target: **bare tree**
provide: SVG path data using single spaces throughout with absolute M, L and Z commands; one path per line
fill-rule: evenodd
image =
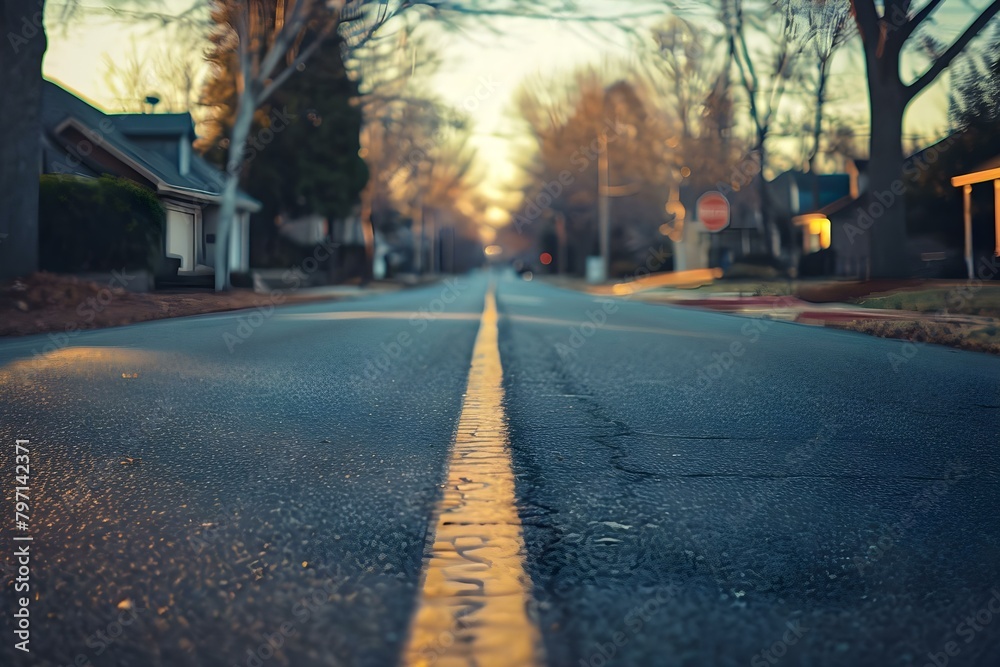
M 237 56 L 237 105 L 226 164 L 226 177 L 218 221 L 215 248 L 215 289 L 221 291 L 230 288 L 228 261 L 230 236 L 236 209 L 236 199 L 245 150 L 255 112 L 294 72 L 304 67 L 309 58 L 338 26 L 343 0 L 326 5 L 310 0 L 287 2 L 280 0 L 227 0 L 217 3 L 214 14 L 219 30 L 216 39 L 221 48 L 230 48 Z
M 167 110 L 174 112 L 188 111 L 197 116 L 199 108 L 200 93 L 207 67 L 203 56 L 204 31 L 187 30 L 183 32 L 165 48 L 156 54 L 152 64 L 158 90 L 161 94 Z
M 515 98 L 516 109 L 534 145 L 524 152 L 532 160 L 523 166 L 526 176 L 523 183 L 521 208 L 514 217 L 514 230 L 540 239 L 553 229 L 561 240 L 556 259 L 562 272 L 570 265 L 580 273 L 586 257 L 603 245 L 621 255 L 622 242 L 612 249 L 611 198 L 615 199 L 614 211 L 629 221 L 630 230 L 654 233 L 664 221 L 665 192 L 676 185 L 686 159 L 680 137 L 676 134 L 677 122 L 654 107 L 649 85 L 622 63 L 610 63 L 601 68 L 585 68 L 548 77 L 535 77 L 523 82 Z
M 783 98 L 800 56 L 809 42 L 810 36 L 797 16 L 794 0 L 766 0 L 752 5 L 741 0 L 721 0 L 720 19 L 725 28 L 729 54 L 746 98 L 754 136 L 753 150 L 758 153 L 762 171 L 767 163 L 767 142 Z M 760 191 L 760 210 L 765 233 L 770 247 L 773 231 L 766 180 L 763 175 L 757 180 Z M 751 43 L 758 44 L 759 48 L 751 48 Z M 756 32 L 756 39 L 748 37 Z
M 415 12 L 396 20 L 393 32 L 379 31 L 353 50 L 349 64 L 363 94 L 361 103 L 365 121 L 361 134 L 362 149 L 371 176 L 361 195 L 361 223 L 365 238 L 367 258 L 372 259 L 378 212 L 399 211 L 398 188 L 390 187 L 402 181 L 411 182 L 429 157 L 428 152 L 435 142 L 435 135 L 444 119 L 443 106 L 427 93 L 427 78 L 437 71 L 440 61 L 438 54 L 419 29 L 420 21 Z M 421 247 L 414 247 L 414 255 L 419 260 L 423 255 Z M 420 246 L 421 236 L 413 235 L 414 245 Z
M 813 90 L 814 96 L 814 116 L 812 126 L 812 141 L 807 160 L 809 173 L 816 173 L 816 161 L 821 149 L 821 142 L 823 131 L 825 106 L 828 100 L 827 91 L 832 61 L 839 49 L 856 35 L 855 25 L 852 18 L 850 0 L 807 0 L 808 5 L 806 15 L 809 27 L 810 45 L 816 71 Z M 818 192 L 814 192 L 815 201 L 818 201 Z
M 870 188 L 873 193 L 880 193 L 888 205 L 878 202 L 882 210 L 879 216 L 872 215 L 872 276 L 882 278 L 906 275 L 908 269 L 904 249 L 907 237 L 905 203 L 902 197 L 893 194 L 894 186 L 903 179 L 903 119 L 908 104 L 939 77 L 965 48 L 990 22 L 1000 11 L 1000 0 L 994 0 L 976 11 L 976 16 L 955 41 L 934 56 L 926 70 L 909 83 L 904 82 L 900 71 L 901 59 L 907 45 L 920 40 L 918 32 L 933 22 L 933 14 L 943 6 L 945 0 L 930 0 L 920 3 L 909 0 L 852 0 L 853 11 L 864 50 L 870 103 Z
M 653 28 L 652 37 L 656 46 L 656 57 L 650 59 L 654 76 L 664 102 L 669 108 L 670 114 L 679 124 L 679 134 L 683 137 L 694 137 L 704 113 L 705 102 L 715 86 L 722 64 L 716 62 L 716 39 L 711 34 L 679 16 L 673 15 L 661 24 Z
M 421 7 L 447 27 L 455 27 L 469 17 L 489 29 L 488 19 L 500 16 L 566 20 L 593 26 L 651 16 L 653 9 L 622 12 L 611 19 L 581 11 L 572 0 L 513 0 L 502 5 L 476 0 L 217 0 L 212 7 L 227 14 L 221 22 L 224 40 L 239 57 L 239 111 L 235 118 L 216 247 L 216 287 L 221 290 L 229 284 L 226 248 L 234 214 L 239 170 L 254 111 L 290 76 L 302 66 L 325 38 L 339 27 L 349 50 L 365 44 L 384 23 L 402 12 Z M 11 46 L 0 50 L 0 68 L 6 91 L 0 98 L 0 210 L 0 276 L 16 276 L 32 272 L 38 267 L 37 172 L 39 113 L 42 86 L 41 65 L 47 44 L 43 21 L 46 1 L 31 3 L 3 0 L 0 6 L 0 30 Z M 149 10 L 126 0 L 111 1 L 117 15 L 166 24 L 204 14 L 205 0 L 191 0 L 191 6 L 175 16 Z M 86 7 L 72 0 L 62 5 L 67 15 L 75 7 Z M 137 5 L 135 10 L 118 9 Z
M 104 55 L 104 80 L 114 98 L 119 111 L 124 112 L 135 112 L 142 111 L 145 97 L 152 92 L 152 81 L 148 59 L 139 54 L 134 38 L 131 43 L 131 50 L 122 61 L 117 61 L 108 55 Z
M 200 32 L 183 31 L 166 46 L 140 54 L 134 40 L 129 54 L 121 62 L 105 56 L 104 80 L 112 94 L 119 111 L 129 113 L 147 111 L 146 97 L 150 95 L 157 97 L 164 111 L 177 113 L 196 110 L 200 85 L 205 64 L 200 52 Z

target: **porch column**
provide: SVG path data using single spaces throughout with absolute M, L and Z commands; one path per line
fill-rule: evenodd
M 971 197 L 972 185 L 963 185 L 964 226 L 965 242 L 964 254 L 969 280 L 973 280 L 972 238 L 971 227 Z
M 993 181 L 994 185 L 995 199 L 994 205 L 995 221 L 995 256 L 1000 257 L 1000 178 Z

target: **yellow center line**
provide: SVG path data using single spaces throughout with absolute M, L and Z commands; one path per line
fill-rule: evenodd
M 475 343 L 466 393 L 450 458 L 445 492 L 437 508 L 435 535 L 426 560 L 420 597 L 401 664 L 405 666 L 451 667 L 475 665 L 483 667 L 528 667 L 542 664 L 540 633 L 528 613 L 531 583 L 524 569 L 524 543 L 515 497 L 515 488 L 503 403 L 502 369 L 499 351 L 496 303 L 492 285 L 487 292 L 480 327 Z

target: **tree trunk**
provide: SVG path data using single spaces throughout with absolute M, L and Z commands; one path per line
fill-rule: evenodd
M 902 84 L 885 81 L 879 82 L 869 75 L 869 88 L 871 103 L 871 128 L 869 174 L 869 190 L 864 199 L 864 214 L 858 221 L 862 230 L 869 225 L 872 278 L 904 278 L 908 272 L 906 249 L 906 213 L 904 196 L 896 193 L 902 192 L 904 160 L 902 142 L 903 117 L 908 100 Z
M 375 194 L 375 178 L 374 173 L 370 171 L 368 181 L 361 193 L 360 220 L 365 246 L 365 263 L 361 281 L 362 285 L 367 285 L 374 277 L 373 267 L 375 254 L 375 231 L 372 213 Z
M 415 215 L 412 222 L 411 231 L 413 246 L 413 269 L 416 275 L 422 275 L 423 271 L 423 247 L 424 227 L 423 223 L 424 215 L 424 208 L 421 200 L 415 209 Z
M 41 169 L 41 125 L 42 61 L 47 45 L 43 24 L 43 2 L 22 2 L 11 0 L 0 0 L 0 37 L 5 43 L 0 46 L 0 75 L 4 90 L 0 97 L 0 280 L 31 274 L 39 268 L 38 238 L 38 214 L 39 180 Z
M 240 97 L 230 142 L 225 184 L 216 231 L 215 252 L 215 291 L 223 291 L 230 289 L 229 250 L 230 237 L 236 213 L 236 203 L 245 147 L 251 128 L 256 102 L 248 92 L 244 92 Z
M 826 60 L 819 65 L 815 111 L 813 129 L 812 144 L 808 159 L 808 169 L 812 178 L 813 202 L 816 209 L 821 208 L 820 201 L 820 185 L 819 176 L 816 170 L 816 162 L 821 148 L 822 130 L 824 116 L 825 96 L 828 73 Z
M 772 218 L 770 202 L 769 187 L 764 171 L 767 157 L 765 145 L 769 129 L 765 128 L 757 131 L 757 150 L 760 156 L 760 169 L 758 185 L 759 209 L 761 216 L 763 232 L 765 239 L 765 254 L 774 257 L 773 240 L 775 222 Z

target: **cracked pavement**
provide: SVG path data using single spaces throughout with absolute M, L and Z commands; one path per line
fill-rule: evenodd
M 82 333 L 68 346 L 39 358 L 46 336 L 0 341 L 0 433 L 32 442 L 33 654 L 17 653 L 5 624 L 0 664 L 123 665 L 249 665 L 269 638 L 280 643 L 263 665 L 385 665 L 399 662 L 420 588 L 425 546 L 444 483 L 486 289 L 495 280 L 509 445 L 532 607 L 548 665 L 925 665 L 956 641 L 955 665 L 1000 664 L 1000 621 L 959 626 L 986 607 L 1000 584 L 1000 525 L 994 515 L 998 486 L 996 447 L 1000 410 L 1000 358 L 927 345 L 895 371 L 888 358 L 903 342 L 779 322 L 748 333 L 746 318 L 586 295 L 497 271 L 396 293 L 345 301 L 280 307 L 230 352 L 225 341 L 246 313 L 223 313 Z M 4 548 L 4 606 L 13 605 L 14 548 Z M 7 508 L 14 451 L 0 450 Z

